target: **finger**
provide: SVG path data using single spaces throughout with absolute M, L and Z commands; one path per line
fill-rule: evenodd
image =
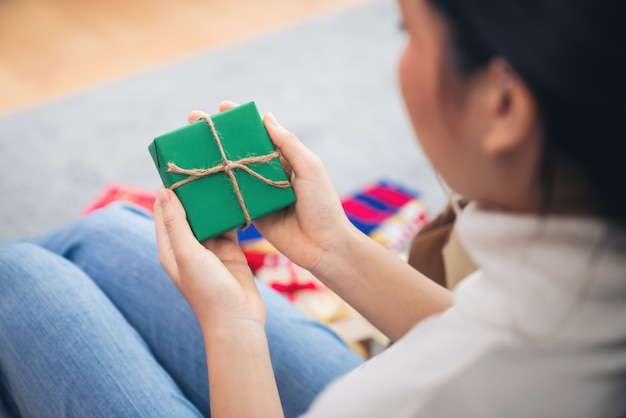
M 318 169 L 322 164 L 318 157 L 311 151 L 292 133 L 281 126 L 276 120 L 273 114 L 269 113 L 264 116 L 263 121 L 273 143 L 284 158 L 293 172 L 297 174 L 305 171 Z
M 199 119 L 210 116 L 206 113 L 198 110 L 193 110 L 188 116 L 188 122 L 191 123 L 195 122 Z
M 170 190 L 164 188 L 157 191 L 157 200 L 158 198 L 161 213 L 159 221 L 161 230 L 159 231 L 164 231 L 170 245 L 177 268 L 181 269 L 193 262 L 193 259 L 197 253 L 199 245 L 192 232 L 186 219 L 185 211 L 176 195 Z
M 219 105 L 219 111 L 222 112 L 238 106 L 239 106 L 239 104 L 235 102 L 229 101 L 221 101 Z
M 193 110 L 188 116 L 188 123 L 192 123 L 202 118 L 211 116 L 205 112 L 197 110 Z M 222 101 L 219 105 L 219 111 L 222 112 L 238 106 L 238 104 L 234 102 L 230 101 Z
M 208 250 L 213 251 L 221 244 L 219 243 L 228 242 L 228 243 L 232 242 L 238 245 L 238 238 L 236 230 L 231 230 L 219 236 L 214 238 L 210 238 L 200 243 Z

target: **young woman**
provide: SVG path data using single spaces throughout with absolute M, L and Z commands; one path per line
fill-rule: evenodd
M 285 159 L 298 200 L 290 209 L 262 219 L 256 225 L 266 238 L 293 261 L 310 270 L 397 342 L 383 354 L 328 387 L 307 413 L 307 417 L 435 416 L 622 416 L 626 411 L 623 395 L 626 384 L 626 208 L 621 190 L 625 175 L 618 168 L 625 149 L 622 111 L 626 109 L 624 30 L 617 1 L 400 0 L 399 4 L 409 38 L 399 65 L 400 85 L 417 138 L 433 165 L 454 191 L 474 202 L 464 211 L 457 226 L 460 238 L 481 270 L 466 279 L 453 298 L 357 232 L 345 218 L 321 163 L 270 115 L 264 117 L 267 129 Z M 156 208 L 156 225 L 162 263 L 195 312 L 205 336 L 213 412 L 218 416 L 281 416 L 263 329 L 265 310 L 232 233 L 203 244 L 195 242 L 185 222 L 183 209 L 170 191 L 160 189 Z
M 408 40 L 399 65 L 400 84 L 417 139 L 435 168 L 453 190 L 473 202 L 463 210 L 456 229 L 461 240 L 480 270 L 465 279 L 452 295 L 355 230 L 344 215 L 323 164 L 270 114 L 264 116 L 265 126 L 282 155 L 298 200 L 291 208 L 258 220 L 255 225 L 271 243 L 295 262 L 308 269 L 360 311 L 395 342 L 389 349 L 327 386 L 305 414 L 311 417 L 444 417 L 469 416 L 492 417 L 622 417 L 626 412 L 626 230 L 626 201 L 620 191 L 626 178 L 619 165 L 626 149 L 621 118 L 626 104 L 625 28 L 618 0 L 399 0 Z M 73 261 L 47 260 L 46 274 L 15 256 L 0 257 L 0 267 L 28 280 L 3 279 L 0 316 L 0 359 L 6 403 L 28 415 L 30 403 L 52 403 L 76 414 L 82 401 L 116 409 L 87 414 L 139 415 L 144 409 L 149 416 L 166 407 L 165 415 L 178 416 L 210 398 L 212 417 L 277 417 L 294 413 L 286 405 L 304 389 L 283 384 L 293 372 L 317 382 L 318 365 L 331 369 L 325 379 L 356 367 L 354 359 L 342 370 L 328 361 L 348 351 L 322 329 L 323 344 L 311 348 L 307 327 L 302 340 L 290 326 L 279 346 L 293 371 L 277 366 L 275 304 L 264 289 L 256 284 L 232 233 L 199 244 L 190 232 L 181 204 L 170 190 L 161 189 L 154 209 L 160 261 L 198 320 L 192 328 L 166 320 L 187 311 L 181 324 L 191 324 L 190 313 L 170 290 L 150 291 L 152 280 L 139 281 L 136 293 L 128 294 L 122 278 L 109 290 L 105 280 L 94 279 L 108 296 L 90 300 L 54 276 L 68 277 L 87 245 L 57 234 L 40 239 L 46 248 Z M 100 269 L 144 271 L 153 253 L 121 266 L 111 259 L 98 260 L 96 248 L 81 266 L 87 276 L 96 276 Z M 206 351 L 210 397 L 196 391 L 207 387 L 200 377 L 188 384 L 182 370 L 198 377 L 198 349 Z M 41 321 L 40 306 L 51 312 L 45 334 L 20 337 L 20 327 L 31 330 L 33 321 Z M 170 354 L 195 363 L 188 368 L 158 364 Z M 111 302 L 126 316 L 114 320 L 100 318 Z M 81 396 L 74 399 L 53 383 L 69 381 Z M 163 319 L 164 329 L 157 328 L 142 311 Z M 157 338 L 138 337 L 134 329 L 144 329 Z M 35 250 L 10 248 L 26 257 Z M 111 396 L 111 402 L 96 402 L 104 396 L 96 388 Z M 34 380 L 40 392 L 28 391 Z M 76 313 L 76 302 L 86 313 Z M 152 372 L 138 379 L 144 369 Z

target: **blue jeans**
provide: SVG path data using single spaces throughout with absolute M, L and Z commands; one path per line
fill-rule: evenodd
M 143 211 L 124 204 L 113 204 L 52 233 L 24 242 L 3 244 L 0 248 L 0 416 L 151 417 L 209 416 L 208 383 L 203 339 L 194 314 L 159 264 L 152 218 Z M 296 416 L 305 411 L 315 397 L 329 382 L 360 364 L 363 360 L 354 353 L 327 327 L 303 315 L 280 295 L 259 283 L 259 288 L 267 306 L 267 332 L 273 366 L 286 416 Z

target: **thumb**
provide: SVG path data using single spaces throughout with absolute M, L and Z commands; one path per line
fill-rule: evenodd
M 177 264 L 183 266 L 192 260 L 189 259 L 196 253 L 199 244 L 192 232 L 186 218 L 186 215 L 183 207 L 176 195 L 170 190 L 163 188 L 157 192 L 157 198 L 159 203 L 160 215 L 157 220 L 157 234 L 167 238 Z
M 269 113 L 264 116 L 263 120 L 266 128 L 274 145 L 280 152 L 296 175 L 301 174 L 310 170 L 318 170 L 322 164 L 320 159 L 311 151 L 291 132 L 282 127 L 276 120 L 272 113 Z

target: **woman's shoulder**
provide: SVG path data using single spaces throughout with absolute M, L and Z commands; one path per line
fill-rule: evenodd
M 616 416 L 623 406 L 614 401 L 617 391 L 624 393 L 626 382 L 620 365 L 626 364 L 626 349 L 616 346 L 609 348 L 570 347 L 566 345 L 545 345 L 531 339 L 525 339 L 506 330 L 476 323 L 454 307 L 445 313 L 425 320 L 387 350 L 331 385 L 314 404 L 308 416 L 313 417 L 332 416 L 353 417 L 376 416 L 463 416 L 498 417 L 561 416 L 565 417 Z
M 605 349 L 540 347 L 531 344 L 519 345 L 497 347 L 466 369 L 456 378 L 439 387 L 426 402 L 414 411 L 414 416 L 453 416 L 478 417 L 537 417 L 541 416 L 574 418 L 595 416 L 610 417 L 623 417 L 626 411 L 623 395 L 626 391 L 626 377 L 622 366 L 626 363 L 626 349 L 615 346 Z

